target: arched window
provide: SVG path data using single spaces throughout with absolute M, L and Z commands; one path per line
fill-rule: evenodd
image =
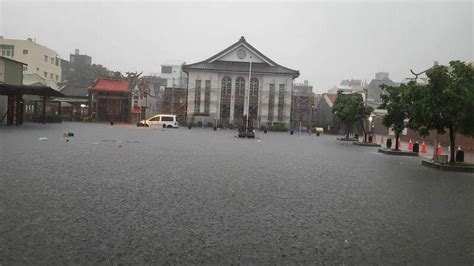
M 239 77 L 236 79 L 235 86 L 235 94 L 238 95 L 244 96 L 245 92 L 245 79 L 243 77 Z
M 227 76 L 222 79 L 222 95 L 230 95 L 231 93 L 231 78 Z
M 251 78 L 250 85 L 250 96 L 258 96 L 259 84 L 259 82 L 257 78 Z

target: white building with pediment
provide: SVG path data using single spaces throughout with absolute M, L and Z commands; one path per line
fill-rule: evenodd
M 299 71 L 287 68 L 276 63 L 264 55 L 248 43 L 242 36 L 239 41 L 215 55 L 203 61 L 191 64 L 183 65 L 183 71 L 188 74 L 187 116 L 189 122 L 194 121 L 196 117 L 208 116 L 209 119 L 225 126 L 229 124 L 236 126 L 241 125 L 243 121 L 243 116 L 246 109 L 245 92 L 249 91 L 249 116 L 255 126 L 265 125 L 278 122 L 290 126 L 291 104 L 291 95 L 293 87 L 293 80 L 299 76 Z

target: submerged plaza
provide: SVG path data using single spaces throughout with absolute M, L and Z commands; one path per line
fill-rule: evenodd
M 445 172 L 421 166 L 419 157 L 388 156 L 378 153 L 376 148 L 355 146 L 350 143 L 336 141 L 335 136 L 279 133 L 257 133 L 256 139 L 238 139 L 236 130 L 211 130 L 198 128 L 162 129 L 118 125 L 64 122 L 60 124 L 38 124 L 26 123 L 21 127 L 0 127 L 2 169 L 0 173 L 0 264 L 95 264 L 100 263 L 123 264 L 229 264 L 233 263 L 248 264 L 274 263 L 279 264 L 389 264 L 396 263 L 451 264 L 464 265 L 473 263 L 474 178 L 472 173 Z M 64 137 L 65 131 L 74 133 L 73 137 Z

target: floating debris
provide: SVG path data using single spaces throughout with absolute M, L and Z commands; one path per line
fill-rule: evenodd
M 49 139 L 46 137 L 40 137 L 39 140 L 41 141 L 45 141 Z

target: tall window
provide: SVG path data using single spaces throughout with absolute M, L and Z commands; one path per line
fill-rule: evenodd
M 243 77 L 239 77 L 236 79 L 235 86 L 235 94 L 241 96 L 239 95 L 244 96 L 245 94 L 245 79 Z
M 205 112 L 208 116 L 209 115 L 210 103 L 211 86 L 211 82 L 210 80 L 206 80 L 205 83 L 205 89 L 204 106 L 204 114 Z
M 230 95 L 231 93 L 231 78 L 227 76 L 222 79 L 221 88 L 221 94 L 224 95 Z
M 279 84 L 278 104 L 278 121 L 283 121 L 284 102 L 285 86 L 285 84 Z
M 250 83 L 250 96 L 258 96 L 259 84 L 259 82 L 257 78 L 251 78 Z
M 27 49 L 23 49 L 23 54 L 28 54 L 28 50 Z
M 196 80 L 195 83 L 195 90 L 194 113 L 200 113 L 200 107 L 201 89 L 201 80 Z
M 44 55 L 44 61 L 47 62 L 48 62 L 48 56 L 46 55 Z
M 268 121 L 273 121 L 274 111 L 275 92 L 275 84 L 269 84 L 269 93 L 268 110 Z

